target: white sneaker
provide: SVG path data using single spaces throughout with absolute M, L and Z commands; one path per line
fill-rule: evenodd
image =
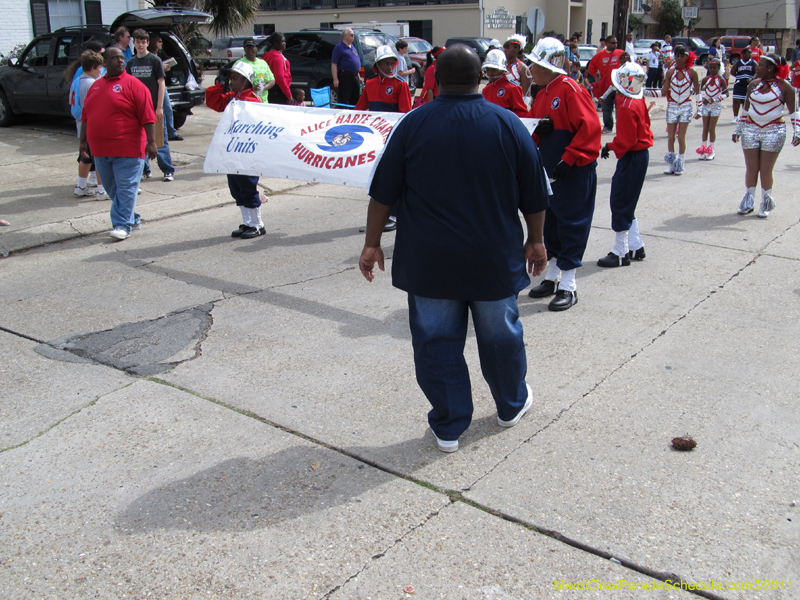
M 170 173 L 171 174 L 165 174 L 163 180 L 165 182 L 170 182 L 174 181 L 174 175 Z
M 737 124 L 739 120 L 739 118 L 737 117 L 733 117 L 732 121 L 731 119 L 731 124 Z
M 498 424 L 502 427 L 509 428 L 515 426 L 520 420 L 528 411 L 531 407 L 533 402 L 533 397 L 532 390 L 526 382 L 526 386 L 528 394 L 526 401 L 523 407 L 517 415 L 512 419 L 508 421 L 504 421 L 497 417 Z
M 751 213 L 754 209 L 754 197 L 752 193 L 747 192 L 743 198 L 741 202 L 738 210 L 738 214 L 745 215 Z
M 705 160 L 713 160 L 715 157 L 715 152 L 712 147 L 711 152 L 708 152 L 705 156 Z
M 775 202 L 771 195 L 763 194 L 759 212 L 757 216 L 760 218 L 767 218 L 769 214 L 776 206 Z
M 97 187 L 97 181 L 96 172 L 93 171 L 89 173 L 88 180 L 88 186 L 95 187 Z
M 87 187 L 81 187 L 76 185 L 74 189 L 74 195 L 78 197 L 88 197 L 95 196 L 95 191 L 91 190 Z
M 685 172 L 684 165 L 684 159 L 682 159 L 678 158 L 675 162 L 674 170 L 674 174 L 677 175 L 681 175 Z
M 447 453 L 453 453 L 457 451 L 459 446 L 458 440 L 448 441 L 442 440 L 438 438 L 433 430 L 431 430 L 435 439 L 436 439 L 437 445 L 440 451 Z
M 108 194 L 105 191 L 101 192 L 97 191 L 95 195 L 95 199 L 98 200 L 108 200 L 109 198 Z
M 108 234 L 111 238 L 119 240 L 123 240 L 129 237 L 130 233 L 123 229 L 119 228 L 115 228 Z

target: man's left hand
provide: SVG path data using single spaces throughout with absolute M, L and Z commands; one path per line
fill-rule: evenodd
M 524 246 L 524 253 L 526 258 L 528 270 L 534 277 L 539 276 L 545 269 L 547 262 L 547 254 L 544 243 L 540 242 L 536 243 L 527 240 Z
M 359 261 L 359 267 L 362 274 L 369 283 L 374 279 L 374 265 L 377 263 L 381 271 L 385 271 L 384 264 L 384 255 L 381 246 L 373 247 L 364 246 Z
M 162 121 L 164 117 L 163 110 L 163 105 L 159 107 L 158 107 L 155 112 L 156 118 L 157 120 Z
M 146 152 L 148 157 L 152 160 L 156 158 L 158 154 L 158 150 L 155 141 L 146 143 Z
M 556 165 L 553 176 L 556 182 L 563 182 L 567 180 L 571 165 L 562 160 Z

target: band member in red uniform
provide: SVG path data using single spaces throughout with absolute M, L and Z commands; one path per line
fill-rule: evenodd
M 635 211 L 645 178 L 649 160 L 649 148 L 653 146 L 653 136 L 650 124 L 649 112 L 644 99 L 643 88 L 646 78 L 644 71 L 638 64 L 630 62 L 612 72 L 612 85 L 616 88 L 617 132 L 615 138 L 604 146 L 601 152 L 602 159 L 607 159 L 613 150 L 618 160 L 611 184 L 610 203 L 612 218 L 612 228 L 616 235 L 615 245 L 608 255 L 597 262 L 598 266 L 605 267 L 629 266 L 632 260 L 643 260 L 645 256 L 644 245 L 640 237 Z
M 427 56 L 422 93 L 422 99 L 423 103 L 432 102 L 438 95 L 438 87 L 435 80 L 435 72 L 436 68 L 435 63 L 436 59 L 446 48 L 436 46 L 427 52 Z
M 522 88 L 509 81 L 507 75 L 506 58 L 501 50 L 490 50 L 483 65 L 483 69 L 489 81 L 482 91 L 484 97 L 490 102 L 510 110 L 522 118 L 527 117 L 529 111 L 523 100 Z
M 241 212 L 243 223 L 231 233 L 231 237 L 247 239 L 265 235 L 266 231 L 261 215 L 261 203 L 268 201 L 267 197 L 259 193 L 257 186 L 259 178 L 251 176 L 238 174 L 227 174 L 228 182 L 230 192 Z M 224 83 L 220 82 L 206 89 L 205 96 L 206 106 L 218 112 L 223 112 L 229 103 L 234 99 L 243 101 L 256 102 L 261 102 L 260 98 L 253 91 L 252 83 L 254 75 L 253 69 L 249 64 L 240 61 L 233 66 L 230 73 L 230 91 L 226 92 Z
M 384 45 L 377 49 L 373 70 L 379 75 L 368 80 L 354 110 L 366 111 L 397 112 L 405 113 L 411 111 L 411 96 L 408 84 L 393 77 L 393 70 L 398 61 L 390 46 Z
M 594 97 L 601 101 L 602 105 L 604 133 L 612 133 L 614 124 L 613 113 L 615 93 L 605 94 L 611 85 L 611 71 L 619 67 L 619 58 L 623 51 L 617 47 L 617 39 L 613 36 L 608 36 L 605 41 L 606 47 L 595 54 L 590 61 L 587 68 L 588 74 L 594 78 L 595 82 L 592 86 L 592 93 Z
M 588 92 L 567 76 L 565 71 L 566 53 L 564 46 L 556 38 L 542 38 L 527 58 L 532 61 L 531 71 L 535 85 L 543 86 L 536 96 L 529 117 L 540 119 L 533 135 L 552 183 L 552 197 L 545 216 L 544 239 L 549 261 L 543 282 L 530 290 L 529 297 L 538 298 L 555 295 L 549 306 L 550 310 L 558 311 L 567 310 L 577 302 L 576 283 L 576 269 L 581 266 L 593 215 L 597 183 L 596 169 L 601 143 L 601 130 L 594 104 Z

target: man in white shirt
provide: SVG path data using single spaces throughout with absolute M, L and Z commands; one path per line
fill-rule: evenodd
M 636 57 L 635 47 L 633 43 L 633 35 L 630 31 L 626 35 L 626 51 L 630 56 L 632 62 L 636 62 L 637 56 Z
M 661 53 L 659 42 L 655 42 L 651 44 L 650 50 L 645 57 L 648 64 L 648 75 L 646 84 L 646 88 L 660 88 L 662 84 L 661 69 L 660 67 Z

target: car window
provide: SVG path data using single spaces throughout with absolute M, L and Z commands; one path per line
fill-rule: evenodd
M 47 37 L 46 39 L 41 40 L 31 47 L 22 60 L 23 64 L 29 67 L 40 67 L 47 66 L 49 62 L 49 56 L 52 39 Z
M 487 51 L 488 53 L 489 48 L 490 40 L 480 39 L 475 40 L 475 41 L 477 45 L 482 51 Z
M 591 59 L 596 53 L 596 49 L 592 48 L 583 48 L 579 47 L 579 59 L 583 61 L 587 60 L 591 60 Z
M 233 37 L 229 46 L 230 47 L 243 47 L 244 43 L 245 40 L 249 38 L 246 37 L 235 37 L 234 39 Z
M 411 53 L 427 53 L 427 51 L 432 49 L 432 47 L 427 41 L 421 40 L 415 41 L 408 41 L 408 51 Z
M 285 36 L 286 42 L 285 54 L 294 55 L 304 58 L 311 59 L 316 59 L 318 55 L 319 45 L 319 39 L 317 35 L 312 33 L 302 33 L 298 34 L 293 34 Z
M 70 52 L 75 38 L 69 37 L 63 37 L 58 39 L 54 63 L 56 65 L 60 65 L 67 66 L 70 62 Z
M 383 44 L 383 40 L 382 36 L 371 34 L 359 34 L 364 62 L 374 62 L 375 55 L 377 48 Z
M 221 38 L 217 38 L 213 43 L 211 48 L 220 49 L 224 49 L 228 48 L 231 37 L 223 37 Z
M 735 41 L 734 39 L 735 48 L 742 49 L 749 46 L 749 40 L 745 39 L 736 39 Z
M 695 37 L 689 39 L 697 46 L 701 47 L 706 45 L 704 41 L 702 39 Z

